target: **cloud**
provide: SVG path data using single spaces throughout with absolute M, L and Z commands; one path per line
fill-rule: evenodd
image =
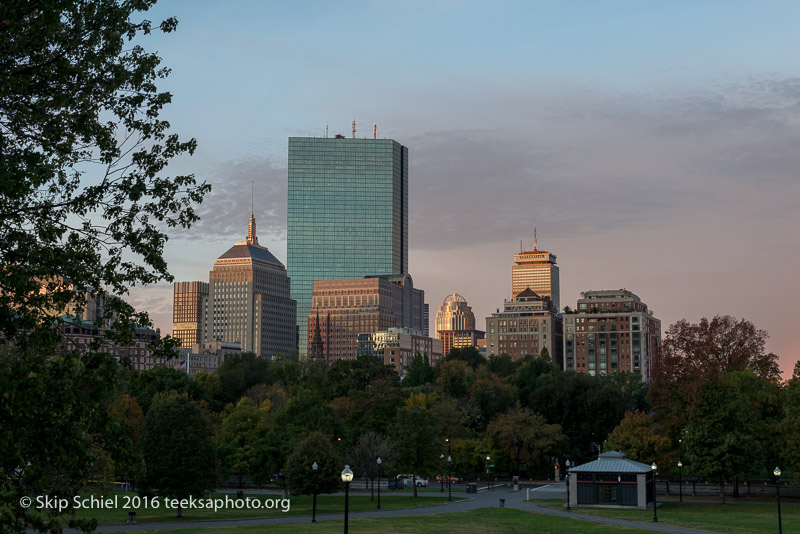
M 176 237 L 191 240 L 223 240 L 227 242 L 241 241 L 246 236 L 251 205 L 251 180 L 253 184 L 253 203 L 258 235 L 275 239 L 286 239 L 287 181 L 287 169 L 279 163 L 263 157 L 252 158 L 222 163 L 207 173 L 207 179 L 212 186 L 212 190 L 205 198 L 198 210 L 201 220 L 188 231 Z

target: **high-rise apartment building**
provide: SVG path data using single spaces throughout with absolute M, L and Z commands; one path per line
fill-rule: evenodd
M 296 303 L 290 298 L 290 282 L 285 267 L 267 249 L 257 242 L 255 217 L 251 211 L 248 235 L 244 242 L 237 243 L 217 259 L 209 276 L 208 319 L 208 332 L 204 341 L 219 341 L 229 343 L 239 343 L 243 351 L 251 351 L 266 358 L 278 354 L 287 354 L 295 348 Z
M 446 356 L 452 348 L 475 347 L 479 339 L 484 338 L 484 332 L 475 329 L 475 318 L 471 308 L 464 297 L 454 292 L 445 298 L 442 305 L 438 308 L 435 320 L 435 327 L 436 337 L 443 341 L 443 350 Z
M 511 300 L 506 300 L 502 311 L 498 310 L 486 319 L 486 356 L 506 354 L 515 361 L 529 355 L 539 357 L 546 348 L 552 362 L 557 367 L 562 367 L 562 322 L 560 316 L 556 314 L 549 297 L 543 297 L 526 288 Z
M 359 336 L 393 328 L 403 328 L 416 335 L 423 335 L 424 292 L 413 287 L 413 281 L 409 275 L 397 276 L 392 275 L 357 279 L 314 281 L 312 307 L 307 317 L 307 341 L 309 358 L 331 362 L 341 359 L 354 359 L 358 356 Z
M 347 139 L 341 136 L 334 138 L 290 138 L 288 156 L 288 244 L 287 267 L 292 281 L 291 296 L 297 303 L 297 322 L 300 354 L 307 354 L 307 326 L 315 281 L 360 278 L 367 275 L 388 275 L 408 272 L 408 148 L 390 139 Z
M 639 373 L 644 381 L 650 381 L 651 369 L 661 343 L 661 322 L 638 296 L 627 290 L 585 291 L 577 302 L 577 308 L 573 313 L 564 313 L 564 369 L 593 374 L 605 375 L 616 371 Z
M 358 337 L 358 356 L 366 355 L 382 359 L 385 365 L 392 366 L 401 377 L 405 376 L 408 368 L 417 354 L 427 358 L 430 365 L 435 366 L 444 358 L 442 341 L 404 328 L 389 328 L 391 329 L 370 333 L 361 333 Z
M 173 318 L 173 338 L 180 340 L 183 348 L 190 347 L 199 343 L 203 343 L 204 337 L 204 324 L 209 292 L 209 283 L 200 281 L 193 281 L 189 282 L 174 282 Z
M 534 245 L 533 250 L 520 252 L 514 256 L 515 263 L 512 267 L 512 301 L 520 293 L 528 289 L 543 297 L 549 297 L 556 313 L 560 312 L 560 297 L 559 268 L 556 264 L 556 255 L 549 252 L 538 249 L 536 230 L 534 227 Z

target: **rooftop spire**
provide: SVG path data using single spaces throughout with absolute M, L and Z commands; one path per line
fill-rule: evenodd
M 248 228 L 248 234 L 246 240 L 246 244 L 251 244 L 258 245 L 258 242 L 256 234 L 256 223 L 254 215 L 254 186 L 251 180 L 251 211 Z
M 537 234 L 536 223 L 536 219 L 534 219 L 534 252 L 538 252 Z

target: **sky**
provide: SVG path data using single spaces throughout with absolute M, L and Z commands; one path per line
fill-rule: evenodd
M 173 72 L 159 87 L 174 94 L 163 114 L 175 132 L 199 141 L 195 155 L 174 160 L 168 173 L 192 173 L 213 187 L 199 211 L 203 219 L 189 230 L 171 232 L 165 255 L 176 281 L 206 280 L 216 258 L 247 235 L 251 180 L 255 182 L 255 213 L 260 241 L 285 264 L 288 137 L 350 134 L 353 119 L 359 136 L 370 136 L 375 121 L 379 136 L 395 139 L 409 148 L 409 269 L 416 287 L 425 290 L 432 318 L 446 296 L 455 292 L 467 298 L 479 325 L 510 296 L 513 253 L 532 248 L 534 218 L 538 228 L 539 248 L 557 254 L 561 280 L 561 305 L 574 307 L 581 291 L 626 288 L 640 296 L 662 322 L 662 334 L 677 320 L 728 315 L 747 319 L 768 332 L 767 350 L 778 354 L 787 379 L 800 355 L 800 338 L 792 330 L 800 321 L 800 71 L 798 2 L 676 1 L 346 1 L 203 1 L 163 0 L 144 16 L 156 22 L 173 15 L 179 20 L 178 31 L 141 40 Z M 131 303 L 150 312 L 161 332 L 171 332 L 172 286 L 165 284 L 133 290 Z

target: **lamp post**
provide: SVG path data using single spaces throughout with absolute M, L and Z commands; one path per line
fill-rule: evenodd
M 316 505 L 317 483 L 317 476 L 318 466 L 317 462 L 313 462 L 312 466 L 313 478 L 313 494 L 312 517 L 312 522 L 316 522 L 316 517 L 315 519 L 316 511 Z
M 377 509 L 380 510 L 381 508 L 381 495 L 380 491 L 381 487 L 380 488 L 381 478 L 381 465 L 382 461 L 380 457 L 378 457 L 376 463 L 377 461 L 378 469 L 378 498 Z
M 448 468 L 448 502 L 452 502 L 451 486 L 452 482 L 451 473 L 451 463 L 452 459 L 451 456 L 447 456 Z
M 569 469 L 571 464 L 568 458 L 565 463 L 566 467 L 566 476 L 567 498 L 567 510 L 571 512 L 570 499 L 570 473 Z
M 348 464 L 345 467 L 341 473 L 341 478 L 345 485 L 345 505 L 344 528 L 344 533 L 348 534 L 349 506 L 349 485 L 353 478 L 353 473 Z
M 440 492 L 442 493 L 444 492 L 443 483 L 443 478 L 440 474 L 439 479 L 440 477 Z M 444 458 L 444 454 L 442 452 L 440 455 L 440 467 L 442 466 Z
M 677 464 L 679 468 L 679 502 L 683 502 L 682 499 L 682 469 L 683 465 L 681 460 L 679 460 Z
M 489 463 L 490 459 L 490 455 L 487 454 L 486 458 L 487 466 L 486 470 L 487 476 L 487 487 L 490 491 L 492 489 L 491 486 L 490 472 Z
M 776 489 L 778 512 L 779 534 L 782 534 L 782 529 L 781 512 L 780 503 L 779 482 L 779 478 L 781 474 L 781 470 L 776 466 L 773 473 L 776 478 Z
M 656 473 L 657 466 L 654 460 L 651 466 L 652 471 L 653 475 L 653 508 L 654 506 L 653 522 L 658 522 L 657 515 L 656 489 L 656 477 L 657 471 Z

